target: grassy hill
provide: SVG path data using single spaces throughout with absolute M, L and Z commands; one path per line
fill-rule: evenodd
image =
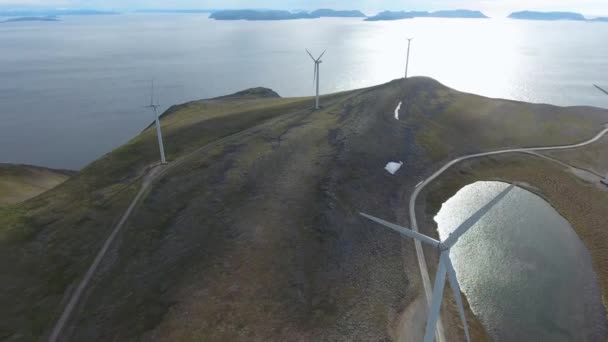
M 356 213 L 364 211 L 408 225 L 407 202 L 414 186 L 452 156 L 513 146 L 563 144 L 581 141 L 597 133 L 608 119 L 608 111 L 583 107 L 566 108 L 491 99 L 458 92 L 427 78 L 414 78 L 322 97 L 323 109 L 314 112 L 311 98 L 281 98 L 269 90 L 259 88 L 216 99 L 203 100 L 172 107 L 161 118 L 170 165 L 163 177 L 153 183 L 109 252 L 69 324 L 64 340 L 82 341 L 133 340 L 186 341 L 215 340 L 395 340 L 403 333 L 398 323 L 401 312 L 421 293 L 419 273 L 412 243 L 360 219 Z M 36 340 L 47 335 L 68 297 L 141 184 L 143 176 L 159 159 L 153 128 L 148 128 L 128 143 L 96 161 L 58 187 L 24 203 L 0 208 L 0 339 L 15 341 Z M 393 177 L 383 170 L 388 161 L 404 161 L 404 167 Z M 392 114 L 398 103 L 403 102 L 399 122 Z M 452 336 L 462 336 L 456 325 L 447 327 Z M 477 322 L 473 323 L 480 337 L 484 333 Z
M 40 194 L 54 187 L 68 179 L 74 172 L 63 170 L 55 170 L 46 168 L 27 165 L 0 164 L 0 206 L 18 203 L 27 200 Z

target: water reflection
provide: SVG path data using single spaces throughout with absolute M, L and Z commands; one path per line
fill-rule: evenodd
M 460 19 L 419 19 L 390 22 L 365 22 L 359 19 L 332 18 L 271 22 L 225 22 L 209 20 L 205 15 L 121 15 L 117 16 L 70 17 L 56 23 L 21 23 L 0 25 L 0 113 L 4 116 L 0 129 L 0 161 L 38 164 L 62 168 L 78 168 L 125 142 L 149 123 L 150 115 L 141 107 L 147 103 L 147 84 L 136 81 L 156 78 L 159 101 L 163 108 L 190 100 L 223 95 L 249 87 L 264 86 L 272 88 L 284 96 L 313 95 L 312 72 L 304 47 L 318 52 L 328 49 L 321 71 L 321 93 L 327 93 L 379 84 L 404 76 L 407 37 L 414 37 L 409 74 L 431 76 L 456 89 L 488 96 L 557 104 L 607 106 L 607 97 L 591 87 L 592 83 L 603 82 L 597 76 L 608 74 L 608 24 L 595 25 L 573 22 L 534 22 L 497 19 L 482 20 Z
M 495 206 L 463 236 L 451 251 L 458 278 L 473 310 L 493 337 L 499 341 L 596 341 L 605 340 L 608 329 L 596 277 L 592 269 L 590 257 L 584 246 L 567 221 L 541 198 L 525 190 L 516 187 Z M 438 224 L 440 237 L 444 239 L 451 232 L 509 185 L 498 182 L 477 182 L 462 189 L 453 197 L 444 203 L 435 219 Z

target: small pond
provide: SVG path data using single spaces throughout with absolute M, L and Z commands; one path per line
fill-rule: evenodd
M 451 255 L 462 290 L 476 315 L 495 341 L 606 341 L 608 329 L 597 278 L 593 270 L 589 253 L 568 222 L 542 198 L 522 188 L 515 187 L 465 234 L 451 250 Z M 478 182 L 465 187 L 443 204 L 442 208 L 435 218 L 442 239 L 509 185 L 501 182 Z

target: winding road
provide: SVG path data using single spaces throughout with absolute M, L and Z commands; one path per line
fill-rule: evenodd
M 84 291 L 88 286 L 107 252 L 137 205 L 144 199 L 147 193 L 155 183 L 170 171 L 208 149 L 228 141 L 253 132 L 269 121 L 276 120 L 289 120 L 303 113 L 311 111 L 308 109 L 301 109 L 280 117 L 274 118 L 244 130 L 208 143 L 167 165 L 157 165 L 149 169 L 148 173 L 144 176 L 141 187 L 116 226 L 115 226 L 85 274 L 78 284 L 76 288 L 70 295 L 67 303 L 48 337 L 48 342 L 55 342 L 59 341 L 63 330 L 70 318 Z M 516 152 L 534 152 L 546 150 L 569 149 L 588 145 L 598 140 L 608 132 L 608 127 L 591 139 L 575 145 L 513 149 L 475 154 L 458 158 L 450 162 L 438 171 L 417 186 L 410 198 L 410 205 L 411 229 L 418 231 L 415 214 L 415 206 L 416 198 L 423 188 L 454 164 L 467 159 L 491 155 Z M 415 240 L 417 254 L 427 300 L 429 303 L 432 290 L 422 247 L 419 242 Z M 439 319 L 437 326 L 437 341 L 445 341 L 441 320 Z
M 126 222 L 131 215 L 134 209 L 146 196 L 148 192 L 156 182 L 166 175 L 170 170 L 174 169 L 198 156 L 201 153 L 232 140 L 254 132 L 270 122 L 277 121 L 286 121 L 294 119 L 301 119 L 303 114 L 312 112 L 312 109 L 306 107 L 301 109 L 263 121 L 256 125 L 210 142 L 169 163 L 164 165 L 158 164 L 151 166 L 144 175 L 140 189 L 129 205 L 118 223 L 107 238 L 91 264 L 73 292 L 70 295 L 67 303 L 53 327 L 47 340 L 49 342 L 54 342 L 61 341 L 61 335 L 67 323 L 71 318 L 75 308 L 79 302 L 84 290 L 88 287 L 91 280 L 115 239 L 124 227 Z M 328 101 L 325 108 L 329 108 L 343 99 L 339 97 Z M 347 99 L 360 93 L 360 90 L 347 95 Z
M 417 185 L 414 191 L 410 197 L 409 206 L 410 225 L 412 230 L 419 232 L 416 217 L 415 206 L 417 198 L 420 193 L 425 187 L 453 165 L 465 160 L 494 155 L 513 153 L 525 153 L 546 151 L 553 150 L 560 150 L 571 149 L 585 146 L 594 143 L 608 133 L 608 123 L 604 129 L 592 138 L 583 142 L 577 144 L 556 146 L 542 147 L 518 148 L 495 151 L 466 155 L 455 159 L 449 162 L 429 177 Z M 427 303 L 431 303 L 432 289 L 424 252 L 420 241 L 414 239 L 415 247 L 426 297 Z M 436 341 L 441 342 L 445 341 L 444 330 L 440 316 L 436 328 Z

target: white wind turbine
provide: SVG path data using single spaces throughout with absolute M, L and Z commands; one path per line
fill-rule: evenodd
M 410 51 L 411 41 L 415 38 L 407 38 L 408 42 L 407 54 L 406 63 L 405 74 L 404 78 L 407 79 L 408 77 L 408 69 L 409 65 Z
M 424 339 L 424 342 L 433 342 L 435 339 L 435 330 L 440 311 L 445 283 L 446 273 L 451 286 L 458 309 L 460 317 L 462 321 L 467 341 L 470 342 L 470 337 L 467 324 L 459 285 L 453 265 L 449 256 L 450 250 L 462 235 L 466 232 L 510 191 L 515 186 L 511 185 L 485 205 L 453 231 L 445 240 L 440 241 L 407 228 L 396 225 L 375 217 L 363 213 L 359 213 L 368 219 L 394 230 L 401 234 L 432 246 L 438 249 L 440 257 L 428 316 Z
M 306 48 L 306 51 L 311 58 L 315 64 L 314 68 L 313 85 L 314 86 L 316 80 L 316 95 L 315 108 L 317 111 L 320 107 L 319 106 L 319 68 L 322 61 L 321 59 L 324 54 L 327 51 L 325 50 L 316 60 L 313 56 Z
M 152 109 L 154 116 L 156 128 L 157 137 L 159 146 L 161 160 L 161 164 L 167 164 L 165 156 L 164 146 L 161 129 L 158 113 L 158 108 L 160 107 L 157 102 L 155 105 L 154 98 L 154 82 L 152 79 L 151 84 L 150 105 L 146 107 Z

